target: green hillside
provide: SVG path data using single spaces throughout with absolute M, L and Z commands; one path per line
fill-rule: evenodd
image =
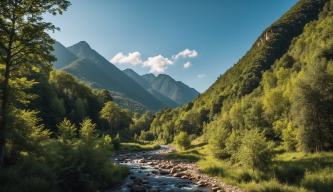
M 302 34 L 304 27 L 308 24 L 317 19 L 324 5 L 328 1 L 322 0 L 304 0 L 298 2 L 296 5 L 264 31 L 256 41 L 248 52 L 232 67 L 223 74 L 218 79 L 210 88 L 191 103 L 181 108 L 172 111 L 160 112 L 155 119 L 156 121 L 151 128 L 158 138 L 164 141 L 169 141 L 173 139 L 173 134 L 177 131 L 173 127 L 178 126 L 178 129 L 188 131 L 194 134 L 202 134 L 204 129 L 204 125 L 227 118 L 229 112 L 233 105 L 240 101 L 248 95 L 257 93 L 262 94 L 259 88 L 261 81 L 263 72 L 269 70 L 277 60 L 281 58 L 287 51 L 295 38 Z M 160 126 L 167 115 L 169 124 Z M 229 122 L 224 122 L 226 126 L 230 127 Z M 270 126 L 260 121 L 263 127 L 264 126 Z M 171 135 L 165 134 L 166 128 Z M 193 116 L 197 117 L 195 121 L 192 121 Z M 253 110 L 263 110 L 261 109 L 250 109 Z M 163 132 L 163 137 L 160 133 Z
M 332 161 L 333 137 L 333 0 L 301 0 L 283 16 L 264 31 L 243 58 L 222 75 L 218 79 L 208 90 L 192 102 L 175 110 L 165 109 L 156 114 L 149 130 L 141 133 L 141 138 L 147 138 L 164 143 L 174 143 L 180 150 L 189 149 L 183 152 L 175 153 L 171 157 L 186 158 L 190 160 L 197 159 L 200 170 L 211 175 L 220 177 L 224 182 L 244 188 L 250 191 L 314 191 L 318 192 L 331 191 L 333 184 L 333 166 Z M 189 138 L 196 138 L 191 149 Z

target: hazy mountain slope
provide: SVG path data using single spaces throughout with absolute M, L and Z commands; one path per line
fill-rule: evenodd
M 150 86 L 149 82 L 145 80 L 145 79 L 134 71 L 135 70 L 130 69 L 126 69 L 122 71 L 124 72 L 124 73 L 134 80 L 140 85 L 146 89 L 149 89 L 150 87 Z
M 145 88 L 156 97 L 162 98 L 160 97 L 166 97 L 161 100 L 165 102 L 167 97 L 169 101 L 172 101 L 174 106 L 176 106 L 184 104 L 189 102 L 196 98 L 199 94 L 195 89 L 191 88 L 183 83 L 179 81 L 176 81 L 171 77 L 167 75 L 163 74 L 161 74 L 156 77 L 155 75 L 151 74 L 146 74 L 141 76 L 134 71 L 130 69 L 125 69 L 124 72 L 125 73 L 143 87 Z
M 77 57 L 70 51 L 60 43 L 56 41 L 53 47 L 54 49 L 53 54 L 57 59 L 53 64 L 55 69 L 59 69 L 71 63 L 77 59 Z
M 150 85 L 152 82 L 156 77 L 154 74 L 150 73 L 148 74 L 146 74 L 142 75 L 142 79 L 143 77 Z
M 153 89 L 164 95 L 168 97 L 177 103 L 181 105 L 189 102 L 196 98 L 199 94 L 195 89 L 191 88 L 183 83 L 179 81 L 175 81 L 174 79 L 169 76 L 164 74 L 161 74 L 152 80 L 150 84 Z
M 149 109 L 154 110 L 162 109 L 164 105 L 147 91 L 133 80 L 99 54 L 94 50 L 85 42 L 80 42 L 68 48 L 69 50 L 79 58 L 70 64 L 61 69 L 72 74 L 78 78 L 87 82 L 94 87 L 104 88 L 113 91 L 121 93 L 125 96 L 133 100 L 137 101 Z
M 179 104 L 174 101 L 166 96 L 153 89 L 149 83 L 141 76 L 131 69 L 125 69 L 123 72 L 127 75 L 134 80 L 148 91 L 156 98 L 160 101 L 166 106 L 174 108 L 175 107 L 179 106 Z

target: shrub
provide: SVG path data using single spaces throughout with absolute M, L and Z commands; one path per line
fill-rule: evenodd
M 250 192 L 305 192 L 306 190 L 302 188 L 299 188 L 286 185 L 282 184 L 275 180 L 268 180 L 270 181 L 265 181 L 260 183 L 260 184 L 253 182 L 247 184 L 247 188 L 248 188 Z
M 86 119 L 80 124 L 79 137 L 75 139 L 68 139 L 66 140 L 64 135 L 60 135 L 58 141 L 51 148 L 56 154 L 49 163 L 53 163 L 56 176 L 57 183 L 61 191 L 94 191 L 106 189 L 117 182 L 127 174 L 127 170 L 114 164 L 110 159 L 111 153 L 110 147 L 113 140 L 109 136 L 99 137 L 96 132 L 96 126 L 90 119 Z M 65 126 L 61 128 L 64 130 L 69 130 L 64 123 L 60 123 Z M 68 135 L 66 131 L 61 133 Z M 70 122 L 65 124 L 71 126 Z
M 297 142 L 296 133 L 294 129 L 292 127 L 290 123 L 289 123 L 287 127 L 282 132 L 283 145 L 286 150 L 289 151 L 294 151 L 296 150 Z
M 140 141 L 153 141 L 155 138 L 154 134 L 148 131 L 141 131 L 139 138 Z
M 333 188 L 333 170 L 328 168 L 315 172 L 307 172 L 304 177 L 304 178 L 301 182 L 301 186 L 305 186 L 304 187 L 312 190 L 318 192 L 322 192 L 331 191 Z
M 290 165 L 288 166 L 282 166 L 276 169 L 274 173 L 275 173 L 276 178 L 281 182 L 291 184 L 297 184 L 303 179 L 305 171 L 304 168 L 298 166 Z
M 238 152 L 238 159 L 241 164 L 246 167 L 250 168 L 254 171 L 255 170 L 263 170 L 267 168 L 270 164 L 272 160 L 272 154 L 273 156 L 272 148 L 271 150 L 272 146 L 269 142 L 267 142 L 265 137 L 263 133 L 256 129 L 254 129 L 246 132 L 242 140 L 242 143 Z
M 211 152 L 216 158 L 223 159 L 229 156 L 226 150 L 226 139 L 227 139 L 229 134 L 227 130 L 225 128 L 219 127 L 214 130 L 210 130 L 213 131 L 209 136 L 208 140 L 209 146 L 209 148 Z
M 175 135 L 174 141 L 177 147 L 182 150 L 185 150 L 190 147 L 191 143 L 191 141 L 189 135 L 185 132 L 180 132 L 176 137 Z
M 227 137 L 226 144 L 226 150 L 229 155 L 230 155 L 230 159 L 232 163 L 238 162 L 237 161 L 237 157 L 238 151 L 241 145 L 242 141 L 242 137 L 241 133 L 236 131 L 232 131 L 232 132 L 228 138 Z

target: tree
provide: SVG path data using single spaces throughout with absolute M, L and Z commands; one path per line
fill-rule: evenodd
M 4 65 L 2 86 L 1 89 L 1 100 L 0 123 L 0 166 L 2 166 L 4 162 L 5 150 L 5 136 L 8 125 L 8 114 L 10 113 L 11 97 L 11 90 L 10 83 L 14 78 L 22 75 L 22 73 L 28 73 L 32 70 L 40 69 L 41 70 L 55 58 L 51 55 L 52 47 L 54 42 L 46 31 L 53 31 L 57 29 L 53 24 L 45 21 L 43 16 L 46 12 L 54 15 L 63 13 L 70 4 L 68 0 L 2 0 L 0 3 L 0 62 Z
M 64 143 L 71 139 L 75 138 L 77 135 L 77 130 L 74 124 L 72 124 L 66 117 L 64 120 L 57 125 L 59 134 L 59 140 Z
M 175 135 L 174 141 L 178 148 L 182 149 L 180 150 L 185 150 L 190 147 L 191 143 L 191 141 L 189 135 L 185 132 L 181 131 L 183 132 L 180 132 L 176 137 Z
M 297 133 L 299 148 L 302 150 L 308 152 L 319 152 L 332 146 L 333 142 L 332 128 L 333 126 L 332 122 L 333 102 L 332 94 L 333 90 L 333 76 L 327 72 L 327 63 L 319 63 L 310 65 L 303 71 L 301 71 L 295 83 L 295 88 L 292 97 L 292 113 L 295 123 L 298 128 L 298 135 Z
M 127 111 L 123 110 L 117 106 L 114 102 L 110 101 L 106 103 L 100 112 L 100 117 L 106 121 L 108 125 L 108 131 L 114 136 L 122 130 L 128 129 L 132 121 L 131 117 Z
M 220 126 L 219 122 L 217 121 L 213 121 L 207 126 L 210 126 L 208 136 L 208 140 L 209 148 L 212 154 L 217 158 L 218 158 L 222 159 L 227 157 L 228 155 L 227 151 L 226 150 L 226 140 L 228 137 L 230 133 L 229 132 L 226 128 Z
M 271 143 L 267 142 L 265 137 L 263 133 L 256 129 L 252 129 L 252 130 L 247 131 L 244 135 L 242 139 L 242 143 L 238 151 L 238 161 L 244 166 L 250 168 L 254 171 L 255 170 L 262 170 L 266 169 L 271 162 L 273 156 Z

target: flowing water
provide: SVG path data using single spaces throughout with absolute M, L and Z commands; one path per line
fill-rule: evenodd
M 116 191 L 121 192 L 143 191 L 148 192 L 171 192 L 175 191 L 184 192 L 192 191 L 203 192 L 210 192 L 211 190 L 207 187 L 201 187 L 194 183 L 190 180 L 172 176 L 164 172 L 149 165 L 149 157 L 160 154 L 160 153 L 164 153 L 171 149 L 166 146 L 162 146 L 161 149 L 148 152 L 140 152 L 128 154 L 124 154 L 123 156 L 117 157 L 116 161 L 123 165 L 127 165 L 130 169 L 130 173 L 123 185 Z M 143 158 L 148 159 L 143 162 L 142 160 Z

